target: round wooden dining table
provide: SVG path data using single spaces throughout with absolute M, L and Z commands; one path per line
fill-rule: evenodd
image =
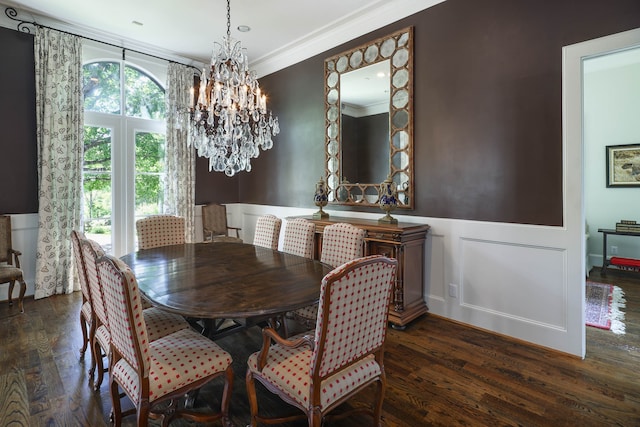
M 322 278 L 333 268 L 318 261 L 266 248 L 243 243 L 216 242 L 212 243 L 189 243 L 135 251 L 120 258 L 134 271 L 140 292 L 157 307 L 189 317 L 207 319 L 242 319 L 273 316 L 309 305 L 318 303 Z

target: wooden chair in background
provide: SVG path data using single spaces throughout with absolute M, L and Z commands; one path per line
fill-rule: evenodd
M 26 283 L 24 280 L 19 258 L 21 252 L 12 248 L 11 227 L 11 217 L 8 215 L 0 215 L 0 283 L 9 283 L 8 292 L 8 301 L 9 305 L 13 305 L 12 295 L 16 280 L 20 285 L 20 291 L 18 299 L 18 304 L 20 312 L 24 313 L 23 301 L 26 290 Z
M 325 415 L 357 393 L 372 384 L 376 385 L 375 402 L 368 412 L 374 417 L 372 425 L 380 425 L 386 381 L 383 360 L 389 302 L 397 268 L 397 261 L 377 255 L 354 260 L 330 272 L 322 281 L 318 313 L 314 335 L 299 335 L 289 340 L 280 337 L 273 328 L 263 328 L 263 342 L 261 350 L 251 355 L 248 360 L 246 383 L 251 412 L 251 426 L 256 426 L 260 423 L 286 422 L 306 417 L 310 427 L 320 427 Z M 268 390 L 276 394 L 284 401 L 302 410 L 304 415 L 279 418 L 265 418 L 259 415 L 255 381 L 259 381 Z M 366 408 L 355 408 L 356 413 Z
M 138 249 L 148 249 L 158 247 L 185 243 L 185 222 L 184 218 L 172 215 L 153 215 L 136 221 L 136 229 L 138 240 Z
M 211 203 L 203 206 L 202 209 L 203 236 L 205 241 L 217 242 L 221 241 L 228 242 L 237 242 L 241 243 L 243 241 L 239 237 L 239 232 L 240 228 L 228 226 L 227 221 L 226 205 Z M 235 237 L 229 235 L 230 230 L 231 231 L 235 232 Z

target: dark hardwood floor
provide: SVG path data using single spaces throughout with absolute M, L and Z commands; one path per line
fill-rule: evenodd
M 626 335 L 616 335 L 609 331 L 587 328 L 587 357 L 583 360 L 427 315 L 416 321 L 405 331 L 389 330 L 385 357 L 388 385 L 384 406 L 384 422 L 387 427 L 398 426 L 640 426 L 640 274 L 610 272 L 603 278 L 596 269 L 590 275 L 591 280 L 615 284 L 624 290 L 626 299 L 625 317 Z M 106 380 L 99 392 L 93 392 L 88 385 L 89 353 L 80 361 L 78 351 L 81 341 L 78 316 L 81 297 L 79 292 L 72 295 L 25 301 L 25 314 L 20 314 L 16 307 L 9 308 L 6 302 L 0 302 L 0 426 L 109 426 L 110 399 Z M 249 420 L 244 378 L 246 356 L 260 347 L 259 329 L 252 328 L 218 340 L 221 345 L 233 354 L 236 375 L 231 406 L 232 420 L 237 426 L 244 426 Z M 281 414 L 293 411 L 264 390 L 259 397 L 262 410 Z M 218 404 L 221 386 L 214 383 L 200 393 L 196 405 Z M 368 419 L 355 417 L 325 424 L 338 427 L 369 425 Z M 125 421 L 125 426 L 134 426 L 135 420 L 131 417 Z M 302 422 L 287 424 L 291 427 L 307 425 Z M 172 425 L 190 425 L 181 420 Z M 365 391 L 361 400 L 369 397 Z

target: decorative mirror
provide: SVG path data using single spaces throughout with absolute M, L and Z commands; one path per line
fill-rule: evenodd
M 413 152 L 413 27 L 409 27 L 325 60 L 325 115 L 326 135 L 325 144 L 328 203 L 362 206 L 377 206 L 379 202 L 380 183 L 390 176 L 398 190 L 398 208 L 412 209 L 414 205 Z

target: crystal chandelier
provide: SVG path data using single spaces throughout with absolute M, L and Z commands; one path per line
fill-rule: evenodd
M 238 41 L 232 39 L 230 32 L 230 0 L 227 0 L 227 34 L 222 43 L 215 43 L 209 73 L 202 72 L 198 94 L 192 88 L 189 112 L 189 127 L 190 131 L 189 144 L 195 146 L 199 155 L 209 159 L 209 169 L 220 172 L 224 171 L 226 175 L 232 176 L 241 171 L 251 171 L 251 159 L 258 157 L 260 148 L 267 150 L 273 147 L 272 137 L 279 133 L 279 125 L 277 117 L 273 117 L 266 107 L 266 96 L 261 93 L 255 71 L 249 71 L 247 54 Z

